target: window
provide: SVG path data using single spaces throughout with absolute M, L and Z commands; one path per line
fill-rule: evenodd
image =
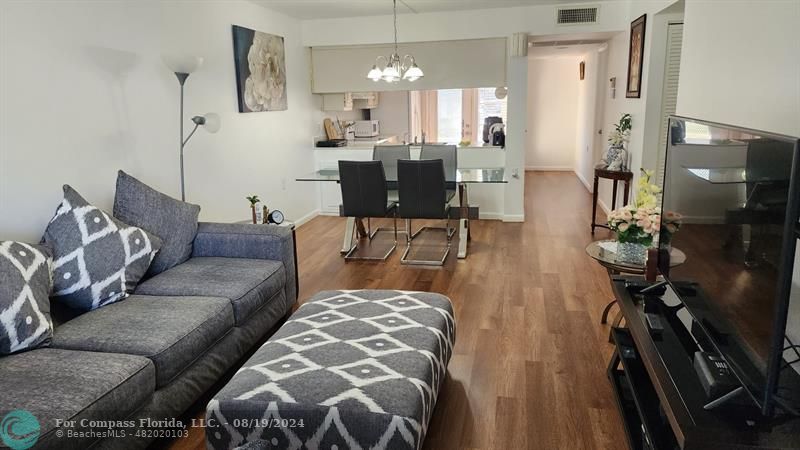
M 477 126 L 482 130 L 482 128 L 485 118 L 491 116 L 495 116 L 500 117 L 503 121 L 503 123 L 507 123 L 507 103 L 506 98 L 502 99 L 497 99 L 495 95 L 495 88 L 478 88 L 478 94 L 479 94 Z
M 427 142 L 439 142 L 451 144 L 456 144 L 467 141 L 472 145 L 482 145 L 482 131 L 485 118 L 492 116 L 500 117 L 503 123 L 507 123 L 507 99 L 497 99 L 495 95 L 495 88 L 477 88 L 475 89 L 447 89 L 431 91 L 411 91 L 410 96 L 410 121 L 412 125 L 411 135 L 420 141 L 424 132 Z
M 437 93 L 437 105 L 438 109 L 437 128 L 437 140 L 444 143 L 457 143 L 461 142 L 462 130 L 463 123 L 462 116 L 462 99 L 463 97 L 461 89 L 450 89 L 446 90 L 439 90 Z

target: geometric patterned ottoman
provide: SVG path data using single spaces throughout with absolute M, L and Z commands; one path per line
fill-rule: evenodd
M 421 448 L 455 342 L 455 326 L 453 309 L 448 297 L 433 293 L 380 290 L 322 291 L 300 307 L 291 317 L 244 365 L 206 407 L 206 440 L 209 449 L 245 448 L 250 449 L 417 449 Z

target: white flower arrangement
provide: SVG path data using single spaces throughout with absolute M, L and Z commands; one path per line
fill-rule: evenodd
M 610 229 L 616 232 L 618 241 L 624 243 L 635 243 L 650 246 L 655 236 L 660 232 L 661 222 L 661 216 L 658 206 L 657 194 L 662 190 L 656 185 L 649 182 L 653 175 L 653 170 L 643 170 L 643 174 L 639 180 L 638 189 L 634 203 L 612 211 L 608 216 L 608 224 Z

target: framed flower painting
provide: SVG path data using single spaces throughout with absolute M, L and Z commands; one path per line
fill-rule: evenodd
M 232 30 L 239 112 L 280 111 L 288 108 L 287 98 L 284 37 L 253 30 L 235 25 Z

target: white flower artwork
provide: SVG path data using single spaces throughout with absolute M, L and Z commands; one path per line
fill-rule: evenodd
M 234 25 L 233 30 L 234 51 L 240 112 L 278 111 L 287 109 L 286 76 L 284 38 L 280 36 L 270 34 Z

